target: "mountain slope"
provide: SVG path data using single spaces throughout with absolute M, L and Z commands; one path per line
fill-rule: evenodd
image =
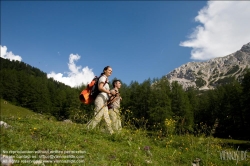
M 170 82 L 176 81 L 183 86 L 184 90 L 185 89 L 192 86 L 201 89 L 199 90 L 206 89 L 212 89 L 218 85 L 226 83 L 231 81 L 235 77 L 237 80 L 243 74 L 244 70 L 250 67 L 250 43 L 242 46 L 242 48 L 234 53 L 231 54 L 224 57 L 215 58 L 204 62 L 190 62 L 179 67 L 170 72 L 166 76 Z
M 214 138 L 210 137 L 206 138 L 203 135 L 200 137 L 189 135 L 171 135 L 171 137 L 160 137 L 157 131 L 152 132 L 149 137 L 143 129 L 135 130 L 123 129 L 120 134 L 115 134 L 111 136 L 102 132 L 94 130 L 90 131 L 86 129 L 85 124 L 69 123 L 55 120 L 41 114 L 38 114 L 24 108 L 12 105 L 11 103 L 4 103 L 4 100 L 0 99 L 1 115 L 2 120 L 12 127 L 9 128 L 1 127 L 1 155 L 8 156 L 15 161 L 14 165 L 22 166 L 33 165 L 41 165 L 76 166 L 87 165 L 85 166 L 100 165 L 149 165 L 160 166 L 164 165 L 175 166 L 173 165 L 184 166 L 189 165 L 197 157 L 201 159 L 203 163 L 211 163 L 222 166 L 235 166 L 235 160 L 230 160 L 229 156 L 226 161 L 220 159 L 220 152 L 222 147 L 231 152 L 236 151 L 230 146 L 226 146 L 228 143 L 237 145 L 249 147 L 249 141 L 243 141 L 230 139 L 230 140 Z M 245 159 L 240 161 L 240 165 L 249 165 L 249 160 Z M 208 154 L 205 150 L 209 150 Z M 0 166 L 2 161 L 1 159 Z

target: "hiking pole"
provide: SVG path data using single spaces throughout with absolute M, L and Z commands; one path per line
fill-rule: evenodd
M 110 103 L 112 103 L 115 98 L 116 100 L 116 97 L 117 93 L 116 93 L 113 98 L 112 100 L 109 100 L 106 102 L 105 103 L 97 112 L 94 116 L 86 125 L 87 128 L 88 126 L 98 114 L 102 109 Z M 112 97 L 112 96 L 111 95 L 111 97 Z
M 99 110 L 94 116 L 86 125 L 87 128 L 88 126 L 97 115 L 104 107 L 108 105 L 107 101 Z

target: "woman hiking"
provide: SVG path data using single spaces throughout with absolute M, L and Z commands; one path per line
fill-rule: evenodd
M 94 129 L 96 126 L 101 120 L 104 116 L 105 123 L 108 130 L 110 134 L 112 134 L 114 133 L 113 129 L 112 131 L 111 122 L 108 111 L 107 102 L 108 101 L 110 96 L 115 95 L 115 92 L 111 92 L 110 89 L 108 82 L 109 82 L 108 78 L 112 73 L 112 69 L 110 66 L 106 66 L 103 70 L 103 74 L 102 72 L 101 75 L 98 81 L 98 88 L 100 92 L 97 96 L 94 102 L 95 106 L 95 112 L 94 117 L 91 121 L 87 127 L 91 129 Z

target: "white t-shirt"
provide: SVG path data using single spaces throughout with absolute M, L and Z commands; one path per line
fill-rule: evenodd
M 101 82 L 105 83 L 104 88 L 104 89 L 109 90 L 110 90 L 109 85 L 109 81 L 106 75 L 102 75 L 99 80 L 98 83 L 98 87 Z M 108 94 L 105 92 L 100 92 L 98 95 L 102 94 L 106 99 L 107 101 L 109 99 Z

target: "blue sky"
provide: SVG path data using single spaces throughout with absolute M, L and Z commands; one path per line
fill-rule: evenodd
M 240 49 L 242 45 L 250 42 L 249 26 L 250 14 L 250 2 L 236 2 L 174 1 L 64 1 L 40 1 L 36 2 L 28 1 L 1 1 L 1 57 L 20 60 L 45 72 L 51 77 L 68 85 L 73 86 L 88 82 L 92 79 L 94 75 L 99 75 L 105 66 L 110 65 L 113 69 L 113 73 L 110 77 L 111 81 L 115 76 L 125 82 L 128 86 L 132 80 L 140 83 L 149 78 L 160 78 L 180 66 L 191 61 L 199 61 L 221 56 L 225 56 Z

